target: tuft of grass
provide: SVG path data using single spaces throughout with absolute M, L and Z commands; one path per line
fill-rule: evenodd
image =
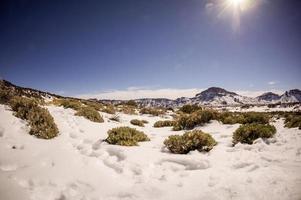
M 96 110 L 92 107 L 82 107 L 74 114 L 77 116 L 82 116 L 89 120 L 94 122 L 98 122 L 100 123 L 104 122 L 103 118 L 102 117 L 97 110 Z
M 29 98 L 16 96 L 12 98 L 9 102 L 9 104 L 12 109 L 15 113 L 15 116 L 22 119 L 27 121 L 29 126 L 31 127 L 29 134 L 33 135 L 39 138 L 46 139 L 50 139 L 56 137 L 58 134 L 58 129 L 55 123 L 53 118 L 50 114 L 48 110 L 39 106 L 37 101 L 35 99 L 31 99 Z
M 138 142 L 148 141 L 150 140 L 146 134 L 145 134 L 141 131 L 139 131 L 133 128 L 127 127 L 117 127 L 119 128 L 114 128 L 108 131 L 108 137 L 104 140 L 110 144 L 120 145 L 125 146 L 137 146 L 138 144 Z
M 119 115 L 116 114 L 111 117 L 109 119 L 113 121 L 120 122 L 120 118 Z
M 259 138 L 269 138 L 273 136 L 276 132 L 276 128 L 274 126 L 267 124 L 259 124 L 251 123 L 253 124 L 248 124 L 242 125 L 234 132 L 233 137 L 233 143 L 234 145 L 238 143 L 238 142 L 242 143 L 253 144 L 254 140 L 258 139 Z
M 171 120 L 165 120 L 163 121 L 159 121 L 155 122 L 153 126 L 156 128 L 164 127 L 168 127 L 173 126 L 177 123 L 176 122 Z
M 140 127 L 144 127 L 145 122 L 147 122 L 148 124 L 148 122 L 144 120 L 133 119 L 129 122 L 133 125 L 140 126 Z
M 185 133 L 182 135 L 172 135 L 167 138 L 164 142 L 164 144 L 172 153 L 179 154 L 186 154 L 190 152 L 190 151 L 197 150 L 201 152 L 204 151 L 209 152 L 217 143 L 211 135 L 207 133 L 205 133 L 199 130 L 192 130 L 194 131 L 189 131 Z

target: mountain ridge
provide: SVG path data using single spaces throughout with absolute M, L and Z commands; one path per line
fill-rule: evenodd
M 197 94 L 193 98 L 184 97 L 180 97 L 174 100 L 166 98 L 148 98 L 132 99 L 141 106 L 164 107 L 176 107 L 181 106 L 187 104 L 194 104 L 206 106 L 228 106 L 251 105 L 274 104 L 297 103 L 301 103 L 301 92 L 299 89 L 295 89 L 289 90 L 280 95 L 270 92 L 263 93 L 263 94 L 256 97 L 249 97 L 240 95 L 234 92 L 229 91 L 219 87 L 211 87 Z M 0 90 L 4 87 L 10 88 L 11 90 L 15 91 L 20 95 L 26 96 L 43 97 L 69 98 L 76 99 L 80 98 L 66 97 L 48 92 L 37 90 L 35 89 L 17 86 L 6 80 L 2 79 L 0 82 Z M 88 99 L 92 101 L 97 101 L 105 103 L 112 103 L 114 104 L 124 102 L 127 100 L 94 99 Z

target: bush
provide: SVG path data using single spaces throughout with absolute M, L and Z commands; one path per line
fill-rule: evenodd
M 99 112 L 94 109 L 95 108 L 89 107 L 83 107 L 79 109 L 75 114 L 77 116 L 82 116 L 89 120 L 94 122 L 98 122 L 100 123 L 104 122 L 104 121 L 102 117 L 99 113 Z
M 53 104 L 59 106 L 63 106 L 65 109 L 70 108 L 75 110 L 79 110 L 82 106 L 82 103 L 80 101 L 71 99 L 54 99 L 53 102 Z
M 7 104 L 9 101 L 13 96 L 12 90 L 11 92 L 8 88 L 7 88 L 3 86 L 4 87 L 0 87 L 0 104 Z
M 203 109 L 197 105 L 194 104 L 194 105 L 187 104 L 187 105 L 182 106 L 179 110 L 183 112 L 184 113 L 190 114 L 194 112 Z
M 105 105 L 107 106 L 100 111 L 103 112 L 110 114 L 115 114 L 116 112 L 115 107 L 113 105 L 109 104 L 107 105 Z
M 133 125 L 134 125 L 142 127 L 144 127 L 145 120 L 142 120 L 134 119 L 129 122 Z
M 179 117 L 174 125 L 173 130 L 179 130 L 192 129 L 197 126 L 202 125 L 209 122 L 210 120 L 215 119 L 216 115 L 217 114 L 213 111 L 209 110 L 200 110 L 188 115 L 186 114 L 182 115 Z
M 158 121 L 154 123 L 154 127 L 156 128 L 165 127 L 173 126 L 177 123 L 175 121 L 169 120 L 166 120 L 162 121 Z
M 244 124 L 254 123 L 263 124 L 268 124 L 270 119 L 270 116 L 266 113 L 252 112 L 240 113 L 222 112 L 223 113 L 219 113 L 217 118 L 220 121 L 224 124 L 233 124 L 237 123 Z
M 181 137 L 181 135 L 172 135 L 167 138 L 164 142 L 164 144 L 172 153 L 181 154 L 186 154 L 193 150 L 204 151 L 210 151 L 217 143 L 211 135 L 207 133 L 205 133 L 199 130 L 195 130 L 184 133 Z
M 161 109 L 151 108 L 143 108 L 140 110 L 140 114 L 151 114 L 149 115 L 157 116 L 165 114 L 165 110 Z
M 243 143 L 252 144 L 254 140 L 258 139 L 259 138 L 269 138 L 273 136 L 276 132 L 276 128 L 274 126 L 267 124 L 268 125 L 262 124 L 258 124 L 252 123 L 254 124 L 248 124 L 242 125 L 234 132 L 233 137 L 233 143 L 234 145 L 238 143 L 239 142 Z
M 123 105 L 119 108 L 119 111 L 124 113 L 125 114 L 133 115 L 137 114 L 136 111 L 135 107 L 131 106 Z
M 98 111 L 101 111 L 103 109 L 103 105 L 101 103 L 88 101 L 83 101 L 83 102 L 86 106 L 91 107 Z
M 132 106 L 133 107 L 137 107 L 138 106 L 136 102 L 134 100 L 130 100 L 126 102 L 125 105 Z
M 285 117 L 285 127 L 292 128 L 299 127 L 297 128 L 301 129 L 301 113 L 294 113 L 292 114 L 286 114 Z
M 108 131 L 108 137 L 104 140 L 110 144 L 113 144 L 125 146 L 137 146 L 139 141 L 140 142 L 144 141 L 148 141 L 150 140 L 147 136 L 147 135 L 142 132 L 137 130 L 133 128 L 127 127 L 117 127 L 119 128 L 114 128 Z
M 18 96 L 12 98 L 9 103 L 10 106 L 15 113 L 15 117 L 16 116 L 22 119 L 26 120 L 31 128 L 29 134 L 37 136 L 35 137 L 46 139 L 50 139 L 57 136 L 58 132 L 58 128 L 54 122 L 53 118 L 50 114 L 48 110 L 39 106 L 36 100 L 23 97 L 18 97 Z

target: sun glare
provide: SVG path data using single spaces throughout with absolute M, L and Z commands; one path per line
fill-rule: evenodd
M 228 0 L 230 4 L 232 4 L 234 6 L 239 6 L 245 1 L 243 0 Z

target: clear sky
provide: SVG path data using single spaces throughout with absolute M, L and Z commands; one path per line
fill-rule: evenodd
M 301 87 L 301 2 L 292 0 L 249 0 L 256 3 L 247 6 L 243 5 L 238 9 L 231 5 L 225 8 L 226 0 L 108 0 L 104 1 L 80 0 L 43 0 L 29 1 L 1 0 L 0 5 L 0 77 L 19 85 L 68 95 L 95 94 L 107 91 L 160 90 L 169 89 L 178 90 L 183 89 L 191 91 L 212 86 L 218 86 L 230 90 L 264 91 L 273 89 L 282 91 Z

